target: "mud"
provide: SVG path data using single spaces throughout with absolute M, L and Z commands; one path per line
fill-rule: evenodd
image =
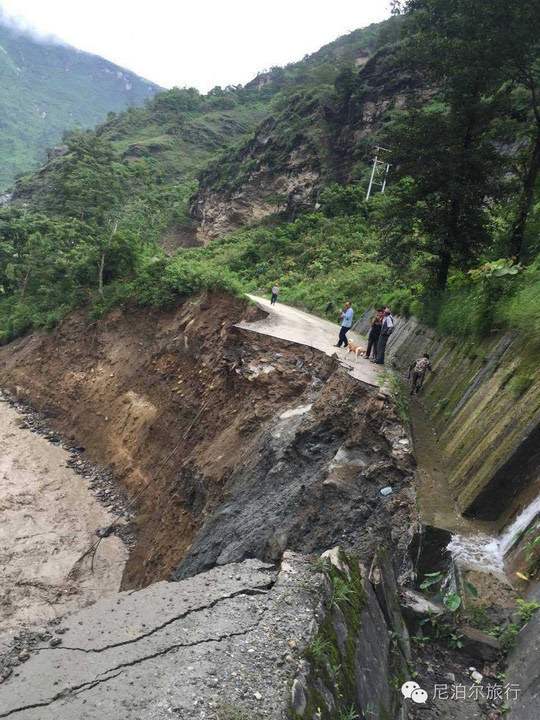
M 92 572 L 89 559 L 77 565 L 78 559 L 96 539 L 95 530 L 110 524 L 114 517 L 92 494 L 86 481 L 68 465 L 74 458 L 70 452 L 27 428 L 26 417 L 0 400 L 0 585 L 2 589 L 0 601 L 0 630 L 4 631 L 47 622 L 68 611 L 72 611 L 118 592 L 128 551 L 121 539 L 114 536 L 104 538 Z

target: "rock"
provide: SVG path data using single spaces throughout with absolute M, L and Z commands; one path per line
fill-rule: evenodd
M 340 547 L 337 546 L 322 553 L 321 558 L 325 558 L 329 560 L 332 565 L 341 572 L 345 573 L 350 579 L 350 570 L 344 562 L 343 564 L 340 554 Z
M 302 716 L 306 708 L 307 703 L 305 690 L 302 684 L 299 679 L 295 679 L 292 686 L 291 691 L 291 704 L 292 708 L 298 715 Z
M 380 490 L 380 495 L 384 497 L 389 495 L 393 492 L 391 487 L 389 486 L 385 487 Z
M 495 661 L 502 648 L 500 641 L 492 636 L 474 628 L 462 626 L 457 628 L 457 633 L 462 636 L 460 639 L 462 643 L 462 652 L 473 658 L 489 662 Z
M 52 639 L 51 637 L 50 643 L 49 643 L 51 647 L 55 647 L 59 646 L 62 642 L 62 639 L 58 637 L 53 637 Z
M 436 571 L 445 571 L 447 566 L 449 555 L 447 547 L 453 537 L 450 532 L 428 525 L 422 525 L 419 531 L 413 537 L 410 547 L 411 558 L 415 558 L 415 565 L 416 575 L 420 583 L 424 580 L 426 573 L 432 573 Z
M 399 646 L 391 650 L 388 625 L 377 597 L 370 582 L 366 579 L 362 582 L 365 599 L 365 606 L 361 611 L 359 617 L 360 627 L 356 643 L 354 672 L 356 685 L 357 698 L 365 717 L 375 718 L 392 717 L 402 717 L 397 714 L 392 714 L 392 693 L 390 683 L 391 678 L 397 671 L 405 677 L 408 672 L 406 661 L 401 652 Z
M 409 589 L 403 589 L 400 594 L 400 608 L 408 629 L 412 635 L 417 635 L 421 628 L 421 621 L 430 617 L 440 617 L 448 613 L 443 604 L 427 598 L 422 593 Z
M 389 627 L 395 634 L 400 651 L 407 660 L 411 660 L 411 650 L 408 630 L 398 604 L 399 592 L 392 561 L 388 551 L 379 553 L 378 561 L 372 568 L 371 578 L 376 595 Z
M 332 618 L 338 644 L 342 652 L 345 652 L 345 646 L 348 635 L 348 631 L 344 615 L 340 608 L 336 606 L 332 606 Z
M 538 671 L 538 659 L 540 655 L 540 611 L 537 611 L 520 631 L 517 637 L 516 647 L 512 650 L 508 657 L 508 666 L 506 674 L 506 681 L 512 688 L 519 684 L 520 690 L 516 697 L 510 696 L 507 703 L 510 708 L 509 717 L 513 720 L 537 720 L 540 716 L 540 675 Z M 540 602 L 540 583 L 536 582 L 530 589 L 526 600 Z
M 315 688 L 323 698 L 327 707 L 329 713 L 331 713 L 335 707 L 335 702 L 333 696 L 329 690 L 319 678 L 315 682 Z

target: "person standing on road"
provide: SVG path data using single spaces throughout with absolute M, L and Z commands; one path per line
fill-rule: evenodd
M 279 286 L 278 282 L 275 282 L 274 286 L 272 287 L 271 294 L 271 305 L 275 305 L 276 303 L 279 291 Z
M 339 316 L 341 320 L 341 327 L 339 335 L 338 343 L 333 346 L 335 347 L 348 346 L 348 341 L 346 335 L 351 328 L 353 321 L 354 312 L 349 301 L 345 302 L 345 310 L 340 309 Z
M 394 330 L 394 321 L 390 308 L 384 308 L 384 317 L 381 326 L 381 330 L 377 345 L 377 354 L 375 360 L 370 361 L 378 364 L 384 365 L 386 345 L 390 336 Z
M 409 372 L 412 372 L 412 378 L 410 395 L 419 393 L 424 381 L 425 377 L 427 371 L 433 372 L 430 362 L 429 354 L 425 353 L 422 357 L 414 361 L 409 368 Z
M 371 351 L 373 348 L 373 358 L 376 359 L 377 349 L 377 345 L 381 331 L 382 324 L 384 317 L 384 308 L 378 308 L 371 324 L 371 327 L 368 338 L 368 344 L 365 357 L 366 359 L 370 358 Z

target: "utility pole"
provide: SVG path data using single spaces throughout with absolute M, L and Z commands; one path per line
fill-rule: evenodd
M 387 149 L 377 145 L 373 163 L 372 172 L 366 196 L 366 200 L 368 200 L 371 194 L 372 188 L 375 185 L 381 188 L 380 192 L 384 194 L 388 174 L 390 166 L 385 160 L 379 159 L 379 154 L 389 151 Z

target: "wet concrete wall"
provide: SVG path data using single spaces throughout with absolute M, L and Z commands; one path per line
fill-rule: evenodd
M 523 493 L 530 495 L 530 485 L 537 483 L 540 454 L 538 439 L 540 420 L 540 369 L 536 358 L 525 337 L 516 333 L 495 334 L 481 341 L 464 341 L 438 335 L 415 319 L 397 318 L 395 331 L 387 347 L 388 356 L 404 377 L 410 363 L 425 352 L 430 353 L 434 374 L 428 375 L 423 391 L 423 401 L 436 430 L 448 465 L 449 481 L 460 511 L 489 521 L 503 517 L 519 504 L 519 496 Z M 371 311 L 360 320 L 358 331 L 367 333 Z

